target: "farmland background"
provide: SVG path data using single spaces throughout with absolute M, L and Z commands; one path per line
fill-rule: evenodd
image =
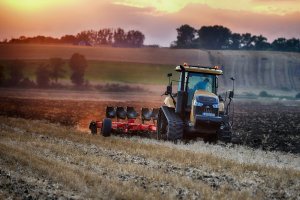
M 294 94 L 300 90 L 300 53 L 257 51 L 209 51 L 190 49 L 149 48 L 123 48 L 101 47 L 90 47 L 66 45 L 37 45 L 29 44 L 22 45 L 0 44 L 0 62 L 5 66 L 7 66 L 8 61 L 14 59 L 20 59 L 24 60 L 28 63 L 27 74 L 34 80 L 34 72 L 39 63 L 44 61 L 52 57 L 59 57 L 65 59 L 69 59 L 73 53 L 77 52 L 84 55 L 89 61 L 89 67 L 86 73 L 86 78 L 91 81 L 97 81 L 101 82 L 105 81 L 112 82 L 137 83 L 156 84 L 166 84 L 167 80 L 164 75 L 168 72 L 173 72 L 174 66 L 184 63 L 206 65 L 221 65 L 225 75 L 220 77 L 220 83 L 221 89 L 231 87 L 230 77 L 235 76 L 237 86 L 241 91 L 250 90 L 256 92 L 260 91 L 264 89 L 275 90 L 280 93 L 290 93 Z M 69 70 L 67 64 L 64 69 Z
M 204 143 L 201 139 L 174 143 L 156 140 L 156 133 L 136 136 L 128 135 L 113 135 L 107 138 L 100 135 L 98 130 L 97 136 L 89 134 L 88 126 L 91 120 L 103 120 L 106 106 L 134 106 L 138 112 L 142 107 L 157 108 L 162 104 L 164 98 L 162 94 L 168 81 L 166 74 L 173 71 L 173 79 L 178 79 L 174 67 L 185 62 L 192 64 L 213 65 L 222 65 L 225 74 L 220 79 L 220 91 L 232 88 L 229 78 L 234 75 L 237 84 L 236 93 L 258 93 L 263 90 L 273 94 L 293 96 L 299 92 L 299 78 L 300 54 L 292 53 L 245 51 L 212 51 L 159 48 L 122 48 L 51 45 L 14 45 L 0 44 L 0 64 L 4 66 L 7 77 L 11 60 L 20 59 L 26 63 L 25 73 L 31 80 L 35 80 L 35 72 L 38 66 L 53 57 L 59 57 L 65 60 L 64 68 L 68 74 L 58 82 L 71 85 L 69 78 L 70 72 L 68 61 L 73 53 L 78 52 L 88 59 L 88 67 L 84 77 L 92 84 L 118 83 L 132 85 L 120 91 L 111 91 L 89 90 L 67 87 L 61 89 L 15 88 L 0 88 L 0 199 L 141 199 L 295 199 L 299 197 L 300 178 L 299 165 L 300 140 L 299 136 L 300 126 L 300 101 L 294 100 L 267 98 L 261 99 L 235 98 L 234 134 L 240 137 L 242 142 L 238 145 L 219 142 L 215 144 Z M 137 86 L 146 90 L 135 90 Z

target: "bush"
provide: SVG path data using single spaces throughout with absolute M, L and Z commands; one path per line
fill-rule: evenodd
M 44 88 L 45 88 L 49 87 L 50 77 L 50 72 L 47 65 L 43 65 L 43 64 L 39 66 L 36 72 L 36 81 L 38 86 Z
M 23 71 L 26 65 L 24 61 L 20 60 L 13 60 L 9 67 L 10 69 L 9 76 L 10 74 L 10 79 L 8 81 L 10 86 L 17 86 L 19 85 L 21 81 L 24 77 Z
M 273 97 L 273 96 L 269 94 L 265 91 L 261 91 L 259 94 L 260 97 Z
M 36 84 L 33 82 L 35 81 L 33 81 L 26 77 L 26 78 L 23 79 L 20 83 L 20 87 L 28 88 L 32 88 L 36 87 Z

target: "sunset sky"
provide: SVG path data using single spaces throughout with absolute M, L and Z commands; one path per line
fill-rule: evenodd
M 75 34 L 83 30 L 92 29 L 97 30 L 101 28 L 113 28 L 120 27 L 126 30 L 134 29 L 142 31 L 146 36 L 145 44 L 158 44 L 162 46 L 169 46 L 171 42 L 176 39 L 176 28 L 183 24 L 189 24 L 197 29 L 204 25 L 222 25 L 230 28 L 233 32 L 259 34 L 266 36 L 271 43 L 275 38 L 282 37 L 290 38 L 293 37 L 300 38 L 300 0 L 185 0 L 103 0 L 0 0 L 0 40 L 7 38 L 18 37 L 22 35 L 28 36 L 43 35 L 58 37 L 67 34 Z

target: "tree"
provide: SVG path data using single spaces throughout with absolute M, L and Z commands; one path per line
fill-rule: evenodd
M 77 40 L 79 44 L 90 45 L 91 45 L 90 36 L 90 35 L 89 31 L 83 31 L 79 33 L 78 33 L 76 37 Z
M 128 47 L 142 47 L 144 42 L 145 36 L 140 31 L 130 30 L 126 35 L 126 42 Z
M 244 33 L 246 34 L 242 34 L 241 43 L 241 48 L 244 49 L 248 50 L 253 49 L 254 45 L 253 41 L 254 39 L 250 33 Z
M 98 41 L 97 42 L 98 44 L 105 45 L 111 45 L 112 43 L 113 36 L 113 32 L 112 29 L 104 28 L 106 29 L 100 29 L 97 34 Z
M 240 49 L 241 42 L 241 38 L 242 38 L 240 34 L 238 33 L 234 33 L 232 34 L 231 35 L 229 41 L 229 48 L 235 50 Z
M 118 28 L 118 29 L 114 31 L 113 37 L 114 41 L 114 46 L 120 47 L 121 46 L 125 46 L 126 44 L 126 34 L 124 30 L 120 28 Z
M 50 78 L 50 74 L 49 65 L 45 64 L 41 64 L 37 69 L 36 74 L 36 81 L 38 86 L 44 88 L 49 87 Z
M 300 52 L 300 40 L 295 38 L 291 38 L 293 39 L 288 39 L 286 42 L 286 50 L 289 51 L 296 52 Z
M 76 85 L 77 86 L 81 86 L 84 82 L 84 77 L 85 69 L 88 67 L 87 62 L 84 56 L 78 53 L 74 53 L 71 58 L 69 62 L 69 65 L 72 71 L 71 78 L 72 83 Z
M 63 66 L 65 62 L 60 58 L 50 58 L 49 62 L 51 69 L 50 75 L 53 80 L 54 78 L 55 83 L 57 83 L 58 79 L 59 78 L 63 78 L 66 71 L 61 67 Z
M 15 86 L 19 85 L 20 82 L 24 77 L 23 71 L 26 65 L 24 61 L 19 60 L 15 60 L 10 64 L 10 68 L 9 77 L 10 75 L 9 83 L 10 85 Z
M 267 50 L 270 46 L 271 45 L 267 42 L 267 38 L 261 35 L 257 36 L 252 36 L 252 40 L 254 43 L 254 48 L 257 50 Z
M 98 36 L 98 32 L 93 30 L 89 30 L 88 32 L 87 30 L 88 38 L 88 44 L 92 46 L 93 46 L 97 45 L 99 40 Z
M 78 42 L 76 37 L 72 35 L 65 35 L 61 37 L 60 40 L 61 43 L 76 44 Z
M 286 49 L 286 44 L 287 40 L 284 38 L 279 38 L 275 40 L 274 40 L 271 45 L 273 50 L 278 51 L 285 51 Z
M 198 42 L 200 48 L 211 49 L 224 49 L 228 48 L 229 44 L 229 40 L 231 35 L 231 31 L 227 28 L 222 26 L 216 25 L 214 26 L 205 26 L 201 27 L 198 31 L 198 37 L 199 35 Z
M 180 48 L 191 48 L 195 39 L 196 35 L 196 29 L 187 24 L 185 24 L 176 29 L 177 31 L 177 41 L 175 41 L 175 46 L 173 47 Z

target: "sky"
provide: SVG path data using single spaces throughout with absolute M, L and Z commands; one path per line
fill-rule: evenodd
M 74 0 L 0 0 L 0 40 L 7 39 L 16 38 L 22 35 L 31 36 L 42 35 L 56 37 L 60 37 L 66 34 L 76 34 L 83 30 L 98 30 L 102 28 L 115 28 L 120 27 L 126 30 L 139 30 L 144 33 L 146 37 L 145 44 L 157 44 L 161 46 L 170 46 L 171 42 L 176 40 L 177 33 L 175 29 L 184 24 L 188 24 L 199 30 L 200 26 L 218 25 L 222 25 L 229 28 L 232 32 L 243 33 L 248 32 L 257 35 L 261 34 L 267 37 L 269 42 L 279 37 L 292 38 L 300 38 L 300 0 L 75 0 Z

